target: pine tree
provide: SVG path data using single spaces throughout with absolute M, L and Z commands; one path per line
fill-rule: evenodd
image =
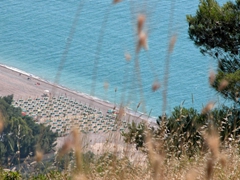
M 195 45 L 200 48 L 200 52 L 204 54 L 210 56 L 218 61 L 218 70 L 215 81 L 211 84 L 214 89 L 221 94 L 224 98 L 232 100 L 237 104 L 240 104 L 239 94 L 240 92 L 240 29 L 240 0 L 236 0 L 235 3 L 230 1 L 221 6 L 214 0 L 201 0 L 195 16 L 187 15 L 187 20 L 189 24 L 188 32 L 191 40 L 194 41 Z

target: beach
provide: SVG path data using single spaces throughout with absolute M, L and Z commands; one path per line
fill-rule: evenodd
M 42 97 L 46 90 L 49 91 L 49 96 L 56 97 L 63 96 L 76 101 L 81 102 L 85 104 L 100 110 L 105 114 L 109 109 L 116 109 L 120 108 L 111 103 L 89 95 L 84 93 L 74 91 L 62 86 L 47 81 L 28 73 L 15 68 L 10 67 L 0 64 L 0 79 L 1 77 L 0 86 L 0 96 L 5 96 L 13 94 L 14 96 L 14 100 L 22 98 L 22 99 Z M 127 116 L 130 116 L 135 119 L 154 121 L 156 119 L 144 114 L 127 108 L 125 108 L 125 112 Z
M 39 78 L 32 75 L 19 70 L 2 65 L 0 65 L 0 76 L 1 80 L 0 85 L 0 96 L 5 96 L 13 94 L 14 95 L 14 99 L 18 99 L 22 98 L 23 99 L 41 97 L 47 89 L 51 95 L 56 97 L 59 96 L 64 96 L 92 106 L 95 106 L 103 111 L 107 111 L 107 109 L 112 108 L 113 108 L 113 105 L 109 103 L 105 102 L 101 102 L 95 98 L 88 95 L 72 91 L 64 87 L 51 83 Z
M 63 98 L 73 102 L 77 102 L 83 106 L 93 107 L 98 112 L 102 112 L 101 116 L 105 118 L 108 114 L 108 110 L 115 108 L 116 111 L 120 110 L 112 104 L 108 102 L 102 100 L 83 93 L 72 91 L 64 87 L 51 83 L 27 73 L 20 70 L 5 66 L 6 65 L 0 65 L 0 96 L 5 96 L 13 94 L 13 98 L 15 103 L 21 100 L 27 102 L 30 107 L 28 100 L 32 98 L 32 102 L 37 101 L 33 99 L 44 99 L 45 90 L 49 91 L 48 95 L 49 95 L 56 100 Z M 116 118 L 111 120 L 109 124 L 105 121 L 102 126 L 98 124 L 97 128 L 93 128 L 86 133 L 82 133 L 82 144 L 85 148 L 86 151 L 90 150 L 95 153 L 100 153 L 104 151 L 106 147 L 105 146 L 107 142 L 113 146 L 117 145 L 120 149 L 128 145 L 123 142 L 123 138 L 120 133 L 122 130 L 127 131 L 127 124 L 134 120 L 137 124 L 142 121 L 147 122 L 152 122 L 151 124 L 155 125 L 153 122 L 154 118 L 152 118 L 132 110 L 125 108 L 124 116 L 119 119 L 123 122 L 116 123 Z M 100 117 L 96 112 L 92 115 L 86 117 L 89 119 L 84 121 L 84 116 L 77 114 L 74 116 L 67 116 L 55 117 L 50 120 L 52 124 L 46 124 L 51 126 L 51 129 L 54 128 L 54 122 L 56 127 L 58 127 L 58 119 L 62 119 L 60 123 L 71 124 L 75 124 L 76 120 L 78 123 L 78 127 L 87 121 L 87 126 L 95 121 L 96 125 L 98 121 L 104 122 L 104 118 L 97 119 Z M 62 133 L 57 139 L 57 144 L 56 149 L 60 148 L 68 140 L 68 136 L 74 126 L 69 126 L 67 131 L 64 131 L 67 133 Z M 45 121 L 50 118 L 42 118 L 42 123 L 46 123 Z M 89 120 L 93 116 L 97 117 L 89 122 Z M 116 148 L 112 148 L 113 152 Z M 104 129 L 100 132 L 99 129 Z M 133 149 L 136 147 L 132 147 Z

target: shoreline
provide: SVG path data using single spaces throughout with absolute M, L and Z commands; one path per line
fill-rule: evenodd
M 49 90 L 52 96 L 66 96 L 74 99 L 94 107 L 96 106 L 99 110 L 102 110 L 105 114 L 108 109 L 112 109 L 116 106 L 114 104 L 108 101 L 90 95 L 82 92 L 75 91 L 61 85 L 57 84 L 51 82 L 34 75 L 13 67 L 8 66 L 0 63 L 0 76 L 2 80 L 0 83 L 0 96 L 3 96 L 13 94 L 15 99 L 18 97 L 23 97 L 25 98 L 34 96 L 36 97 L 41 96 L 44 92 L 44 90 Z M 155 123 L 156 117 L 152 117 L 148 115 L 131 109 L 125 106 L 125 111 L 126 115 L 130 118 L 135 121 L 146 121 L 151 124 Z M 116 107 L 117 111 L 119 108 L 119 104 Z

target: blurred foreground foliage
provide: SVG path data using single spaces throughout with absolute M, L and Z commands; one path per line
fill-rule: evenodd
M 50 127 L 45 127 L 44 125 L 35 123 L 31 117 L 27 116 L 23 116 L 21 108 L 17 108 L 11 105 L 13 99 L 13 95 L 4 97 L 0 97 L 0 105 L 1 121 L 3 125 L 3 129 L 0 132 L 0 165 L 7 168 L 11 167 L 23 162 L 23 159 L 30 158 L 34 156 L 37 149 L 42 151 L 45 153 L 49 153 L 55 145 L 54 143 L 57 137 L 57 133 L 53 133 L 50 129 Z
M 150 126 L 143 122 L 137 124 L 133 122 L 128 125 L 128 130 L 122 133 L 125 142 L 128 143 L 135 144 L 137 149 L 141 148 L 141 150 L 146 151 L 147 136 L 151 137 L 152 141 L 157 143 L 161 142 L 162 147 L 164 147 L 164 150 L 172 156 L 173 155 L 180 157 L 182 155 L 186 155 L 190 157 L 195 155 L 199 153 L 204 153 L 207 149 L 206 140 L 204 139 L 206 134 L 213 128 L 218 132 L 222 143 L 228 146 L 228 143 L 235 142 L 239 145 L 240 131 L 240 110 L 236 107 L 232 107 L 222 106 L 221 108 L 215 109 L 210 112 L 206 114 L 200 113 L 196 110 L 192 108 L 188 109 L 180 106 L 175 108 L 169 117 L 165 116 L 159 116 L 157 120 L 157 126 Z
M 35 180 L 45 180 L 54 179 L 58 180 L 63 179 L 68 180 L 70 179 L 67 174 L 59 172 L 60 171 L 50 171 L 47 173 L 43 174 L 39 174 L 35 176 L 28 176 L 27 180 L 28 179 Z M 17 171 L 12 171 L 0 169 L 0 179 L 3 180 L 22 180 L 27 178 L 25 177 L 23 177 L 22 174 Z
M 239 105 L 240 103 L 240 60 L 240 0 L 228 1 L 221 6 L 216 0 L 200 0 L 198 8 L 195 15 L 187 15 L 187 21 L 189 25 L 188 30 L 189 37 L 200 50 L 203 55 L 208 55 L 212 58 L 217 60 L 218 64 L 217 75 L 216 73 L 215 81 L 211 83 L 212 87 L 220 94 L 225 98 L 231 100 Z

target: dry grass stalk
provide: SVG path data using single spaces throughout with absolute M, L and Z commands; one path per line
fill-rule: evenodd
M 177 39 L 177 35 L 172 35 L 169 43 L 168 52 L 166 57 L 165 68 L 164 76 L 163 87 L 163 98 L 162 113 L 165 113 L 167 105 L 167 98 L 168 82 L 169 77 L 170 61 L 170 56 L 173 51 L 173 49 Z
M 0 133 L 3 131 L 4 125 L 2 120 L 0 120 Z
M 208 180 L 212 179 L 213 175 L 213 171 L 214 163 L 213 159 L 209 159 L 207 162 L 206 171 L 206 179 Z
M 131 55 L 129 53 L 125 53 L 125 56 L 124 54 L 126 61 L 130 61 L 131 59 Z
M 209 147 L 214 158 L 215 158 L 219 157 L 220 151 L 219 152 L 220 143 L 220 139 L 216 132 L 215 131 L 212 135 L 208 135 L 207 139 L 206 140 Z
M 197 173 L 196 169 L 192 169 L 188 171 L 186 175 L 186 180 L 195 180 L 197 177 Z
M 220 83 L 219 87 L 218 85 L 218 90 L 221 91 L 225 89 L 229 84 L 229 82 L 227 80 L 223 79 Z
M 62 146 L 59 150 L 58 153 L 60 157 L 61 157 L 68 153 L 70 150 L 76 148 L 74 147 L 78 147 L 77 145 L 81 146 L 80 145 L 80 142 L 78 130 L 76 127 L 74 127 L 71 132 L 67 138 L 66 137 Z
M 122 1 L 123 0 L 113 0 L 113 4 L 116 4 Z
M 152 91 L 154 91 L 154 92 L 158 90 L 161 86 L 161 84 L 157 81 L 155 81 L 152 85 Z
M 43 155 L 44 154 L 40 151 L 36 151 L 35 158 L 36 161 L 38 162 L 42 161 Z
M 212 69 L 209 74 L 209 81 L 210 85 L 213 85 L 216 78 L 216 75 L 214 71 Z
M 139 52 L 141 48 L 145 49 L 146 51 L 148 49 L 147 40 L 147 34 L 146 33 L 142 31 L 142 32 L 139 33 L 138 38 L 138 42 L 136 51 Z
M 82 169 L 81 154 L 81 148 L 80 137 L 80 133 L 79 133 L 77 128 L 74 128 L 71 133 L 72 137 L 72 141 L 73 147 L 75 151 L 76 165 L 78 170 L 81 170 Z
M 207 114 L 210 110 L 211 111 L 214 106 L 214 103 L 212 102 L 210 102 L 203 108 L 201 113 L 203 114 Z
M 81 174 L 77 175 L 76 174 L 73 178 L 73 180 L 87 180 L 86 176 Z
M 219 156 L 219 160 L 218 160 L 221 165 L 223 168 L 226 167 L 227 161 L 226 155 L 222 154 Z
M 4 117 L 0 109 L 0 133 L 3 131 L 4 127 Z
M 118 117 L 118 119 L 121 119 L 124 115 L 125 117 L 126 112 L 125 114 L 125 109 L 122 105 L 119 110 Z
M 143 31 L 144 25 L 146 20 L 146 16 L 144 14 L 140 14 L 138 17 L 137 24 L 137 30 L 138 40 L 136 52 L 138 53 L 141 49 L 142 48 L 146 50 L 148 49 L 147 40 L 147 33 Z
M 144 25 L 144 24 L 146 20 L 146 16 L 144 14 L 140 14 L 138 17 L 137 28 L 138 35 L 142 32 Z
M 173 50 L 177 39 L 177 35 L 176 34 L 172 36 L 170 40 L 168 51 L 170 53 L 172 53 Z
M 59 151 L 58 153 L 60 157 L 61 157 L 69 152 L 72 148 L 72 142 L 67 139 L 67 140 L 64 141 L 63 145 Z
M 211 133 L 207 135 L 205 139 L 211 152 L 211 157 L 207 160 L 206 171 L 206 179 L 209 180 L 213 178 L 213 173 L 214 167 L 215 161 L 216 163 L 217 159 L 224 168 L 226 164 L 226 160 L 225 156 L 220 154 L 220 138 L 218 134 L 215 130 L 211 130 L 210 132 Z
M 151 136 L 149 132 L 148 132 L 146 137 L 148 153 L 148 157 L 150 162 L 151 169 L 153 172 L 152 178 L 155 180 L 162 179 L 164 179 L 164 165 L 164 157 L 161 151 L 162 144 L 159 142 L 155 142 L 153 143 L 158 143 L 153 145 L 152 137 Z M 155 147 L 154 149 L 154 145 L 156 145 Z

